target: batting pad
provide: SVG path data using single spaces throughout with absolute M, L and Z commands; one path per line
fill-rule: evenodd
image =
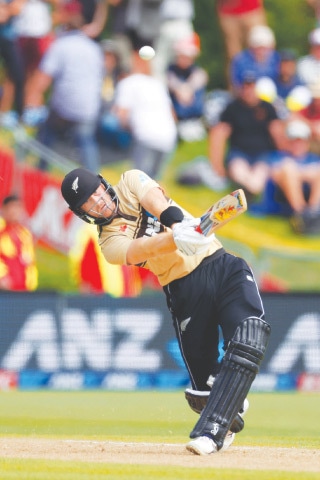
M 219 373 L 216 377 L 206 405 L 199 419 L 190 435 L 192 439 L 203 435 L 208 436 L 213 439 L 219 450 L 222 448 L 224 439 L 230 428 L 232 422 L 241 408 L 254 379 L 258 371 L 265 352 L 270 334 L 270 326 L 264 321 L 259 318 L 251 317 L 242 322 L 237 329 L 233 338 L 230 342 L 223 360 L 221 369 Z

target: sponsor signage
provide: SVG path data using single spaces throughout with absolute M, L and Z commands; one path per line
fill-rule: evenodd
M 31 293 L 1 293 L 0 344 L 0 389 L 24 388 L 79 389 L 85 388 L 118 389 L 130 390 L 140 388 L 174 388 L 186 386 L 190 382 L 176 342 L 171 318 L 166 306 L 165 296 L 160 292 L 136 298 L 115 299 L 108 296 L 93 296 L 65 295 L 35 292 Z M 253 390 L 267 391 L 299 388 L 303 390 L 320 390 L 320 296 L 316 294 L 265 294 L 263 298 L 266 311 L 266 317 L 272 327 L 270 342 L 260 372 L 253 385 Z

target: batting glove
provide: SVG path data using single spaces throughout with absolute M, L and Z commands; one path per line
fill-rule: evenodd
M 173 232 L 173 238 L 176 245 L 179 251 L 184 254 L 188 256 L 196 255 L 205 252 L 215 236 L 213 235 L 206 237 L 194 229 L 200 224 L 200 219 L 194 218 L 185 218 L 182 222 L 175 224 L 172 230 Z

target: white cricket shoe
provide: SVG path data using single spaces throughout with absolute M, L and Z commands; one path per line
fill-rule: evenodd
M 235 433 L 228 431 L 228 432 L 224 440 L 222 448 L 221 447 L 220 452 L 222 452 L 226 450 L 230 447 L 233 442 L 235 438 Z
M 222 452 L 226 450 L 230 447 L 233 442 L 235 438 L 235 433 L 234 433 L 230 431 L 229 430 L 224 440 L 224 442 L 222 448 L 221 447 L 220 452 Z M 246 398 L 240 411 L 239 410 L 239 414 L 242 418 L 244 416 L 247 411 L 249 407 L 249 402 L 247 398 Z
M 206 436 L 201 436 L 192 440 L 186 445 L 186 449 L 191 452 L 197 455 L 208 455 L 212 453 L 214 453 L 218 451 L 217 447 L 214 441 L 208 437 Z

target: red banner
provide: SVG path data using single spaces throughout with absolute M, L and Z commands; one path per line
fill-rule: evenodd
M 9 151 L 0 150 L 0 202 L 8 194 L 16 194 L 20 196 L 24 203 L 26 211 L 28 215 L 28 225 L 37 239 L 57 249 L 62 252 L 67 253 L 73 244 L 76 233 L 81 225 L 81 221 L 75 216 L 71 214 L 61 194 L 60 189 L 61 179 L 56 177 L 51 174 L 38 170 L 25 164 L 16 162 L 13 153 Z

